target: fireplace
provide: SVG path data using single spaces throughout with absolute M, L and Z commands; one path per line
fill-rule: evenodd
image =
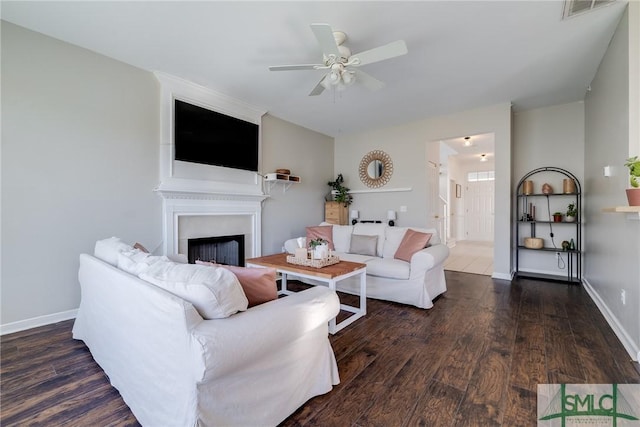
M 228 265 L 240 266 L 244 266 L 245 258 L 244 235 L 229 235 L 227 236 L 220 236 L 188 239 L 188 263 L 194 263 L 198 260 Z

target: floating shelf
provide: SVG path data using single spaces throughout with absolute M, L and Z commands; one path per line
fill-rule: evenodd
M 301 178 L 299 176 L 280 174 L 268 174 L 264 180 L 267 184 L 267 193 L 270 194 L 271 190 L 275 185 L 279 184 L 283 186 L 283 193 L 285 193 L 292 184 L 298 184 L 301 182 Z
M 628 219 L 633 220 L 640 220 L 640 206 L 618 206 L 616 207 L 603 208 L 602 211 L 608 213 L 626 213 Z

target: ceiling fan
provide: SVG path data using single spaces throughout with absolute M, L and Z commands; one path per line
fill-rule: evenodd
M 319 95 L 326 89 L 333 89 L 342 90 L 357 81 L 372 91 L 384 88 L 384 83 L 358 69 L 358 67 L 403 55 L 408 52 L 405 42 L 400 40 L 352 55 L 350 49 L 343 44 L 347 37 L 345 33 L 340 31 L 334 31 L 329 24 L 311 24 L 311 28 L 323 52 L 323 62 L 319 64 L 309 64 L 270 66 L 268 70 L 275 71 L 308 70 L 324 70 L 328 71 L 310 93 L 309 97 Z

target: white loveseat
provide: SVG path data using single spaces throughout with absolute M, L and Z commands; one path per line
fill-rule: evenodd
M 336 361 L 328 337 L 328 321 L 340 311 L 336 293 L 324 287 L 315 287 L 289 296 L 264 303 L 225 318 L 205 320 L 191 303 L 167 291 L 94 256 L 83 253 L 80 257 L 79 279 L 81 287 L 81 302 L 73 329 L 73 337 L 85 342 L 95 360 L 102 368 L 140 423 L 146 426 L 224 426 L 277 425 L 310 398 L 330 391 L 339 381 Z
M 433 299 L 446 291 L 446 284 L 443 264 L 449 254 L 449 248 L 441 242 L 436 230 L 411 227 L 394 227 L 378 223 L 358 223 L 354 225 L 333 225 L 332 238 L 336 254 L 342 260 L 365 263 L 367 267 L 367 297 L 403 303 L 426 309 L 433 307 Z M 409 262 L 393 258 L 404 236 L 408 229 L 432 234 L 427 247 L 413 254 Z M 352 235 L 377 236 L 377 245 L 374 255 L 364 255 L 350 252 Z M 359 294 L 359 282 L 347 279 L 338 283 L 338 290 L 352 294 Z M 285 241 L 286 252 L 294 253 L 298 243 L 298 238 Z M 324 223 L 320 225 L 331 225 Z

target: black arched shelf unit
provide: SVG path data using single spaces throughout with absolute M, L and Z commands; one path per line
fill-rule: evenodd
M 570 283 L 582 283 L 582 215 L 581 196 L 582 192 L 580 183 L 576 176 L 564 169 L 556 167 L 542 167 L 529 172 L 522 177 L 517 185 L 516 196 L 515 257 L 515 277 L 526 277 L 559 281 Z M 538 269 L 522 270 L 522 258 L 524 253 L 533 251 L 545 254 L 541 259 L 544 264 L 548 261 L 554 265 L 555 270 L 550 272 Z M 552 211 L 560 211 L 559 206 L 563 206 L 564 212 L 569 203 L 573 203 L 577 211 L 577 215 L 573 221 L 554 221 Z M 537 177 L 542 177 L 549 180 L 553 188 L 553 192 L 543 192 L 541 183 L 537 183 L 537 188 L 532 189 L 528 182 Z M 539 248 L 524 245 L 526 237 L 543 238 L 545 244 Z M 573 190 L 565 192 L 564 180 L 574 180 Z M 569 248 L 562 248 L 562 240 L 573 243 Z M 560 237 L 555 236 L 560 233 Z

